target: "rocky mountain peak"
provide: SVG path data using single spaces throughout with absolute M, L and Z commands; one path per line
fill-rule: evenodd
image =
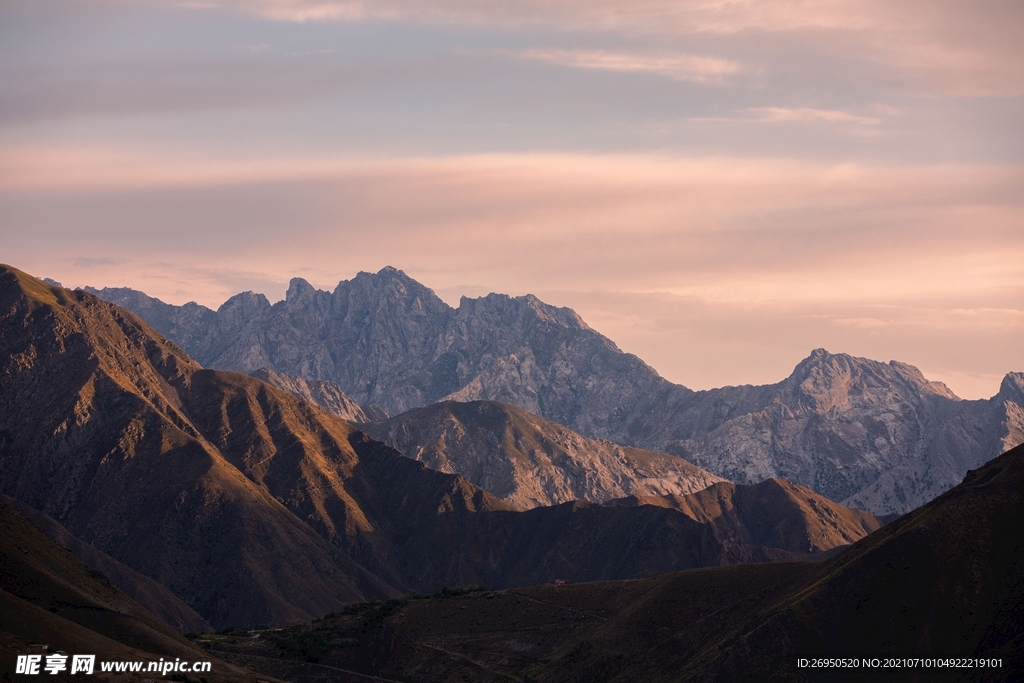
M 1010 372 L 1003 379 L 997 397 L 999 399 L 1011 401 L 1019 405 L 1024 406 L 1024 373 L 1020 372 Z
M 1020 376 L 1008 376 L 998 401 L 961 401 L 941 383 L 928 381 L 916 367 L 896 361 L 885 363 L 817 348 L 785 380 L 773 385 L 729 387 L 696 393 L 665 380 L 636 356 L 621 352 L 612 341 L 590 329 L 573 310 L 551 306 L 530 295 L 515 297 L 499 294 L 463 299 L 456 310 L 398 269 L 390 267 L 340 282 L 333 294 L 319 292 L 307 303 L 294 298 L 252 315 L 227 318 L 206 309 L 169 306 L 153 299 L 104 290 L 103 296 L 138 313 L 208 367 L 250 372 L 264 367 L 308 380 L 328 380 L 359 405 L 377 405 L 394 415 L 441 400 L 506 402 L 570 427 L 585 436 L 681 456 L 710 471 L 741 484 L 781 476 L 878 513 L 904 512 L 949 488 L 972 468 L 1024 439 L 1024 414 Z
M 311 299 L 317 291 L 309 282 L 302 278 L 296 277 L 290 280 L 289 286 L 286 295 L 286 301 L 290 303 Z
M 334 292 L 336 308 L 343 299 L 350 309 L 354 306 L 359 309 L 387 311 L 393 315 L 400 311 L 443 317 L 451 315 L 453 309 L 438 297 L 432 290 L 413 279 L 397 268 L 387 266 L 376 273 L 360 272 L 353 279 L 340 281 Z
M 798 364 L 791 376 L 784 383 L 790 384 L 800 406 L 822 414 L 834 409 L 846 410 L 856 403 L 871 403 L 888 400 L 885 396 L 922 397 L 928 395 L 936 395 L 952 400 L 960 399 L 942 383 L 927 380 L 921 371 L 915 366 L 897 361 L 885 363 L 843 353 L 833 354 L 824 349 L 818 348 Z
M 230 328 L 238 327 L 255 318 L 271 308 L 269 301 L 263 294 L 247 291 L 238 294 L 225 301 L 217 311 L 218 322 L 221 327 Z
M 462 297 L 457 312 L 458 317 L 478 317 L 487 319 L 500 318 L 513 318 L 520 321 L 549 324 L 568 329 L 592 330 L 575 311 L 569 308 L 553 306 L 545 303 L 532 294 L 516 297 L 499 293 L 491 293 L 483 297 L 477 298 Z
M 251 291 L 245 291 L 231 297 L 222 304 L 218 310 L 218 314 L 227 311 L 241 311 L 247 313 L 255 313 L 271 307 L 269 301 L 265 295 Z

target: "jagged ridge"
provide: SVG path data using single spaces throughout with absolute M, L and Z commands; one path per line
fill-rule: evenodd
M 294 278 L 285 301 L 272 305 L 263 296 L 248 292 L 231 298 L 215 312 L 192 304 L 174 308 L 132 290 L 97 290 L 97 294 L 137 312 L 208 366 L 250 372 L 264 367 L 309 379 L 333 381 L 358 403 L 380 405 L 392 415 L 444 399 L 503 401 L 567 426 L 588 437 L 681 456 L 710 471 L 742 484 L 783 476 L 832 498 L 882 514 L 903 513 L 955 485 L 967 470 L 1024 441 L 1024 374 L 1010 373 L 997 396 L 987 401 L 960 401 L 947 389 L 925 379 L 916 368 L 899 362 L 884 363 L 816 350 L 777 385 L 729 387 L 696 393 L 663 379 L 651 368 L 587 326 L 572 310 L 547 305 L 532 296 L 516 297 L 494 294 L 477 299 L 463 298 L 455 310 L 401 271 L 388 267 L 376 274 L 360 273 L 328 294 Z

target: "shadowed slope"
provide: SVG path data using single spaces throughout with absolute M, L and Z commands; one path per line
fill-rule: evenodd
M 119 590 L 123 592 L 148 611 L 179 632 L 204 632 L 213 629 L 209 623 L 160 584 L 112 558 L 91 545 L 80 541 L 53 519 L 16 499 L 0 494 L 0 502 L 4 502 L 29 520 L 60 546 L 66 549 L 87 566 L 101 573 Z
M 876 532 L 823 564 L 805 568 L 789 588 L 770 591 L 729 619 L 706 621 L 697 628 L 680 624 L 672 637 L 650 642 L 628 662 L 632 668 L 610 680 L 694 681 L 775 680 L 864 680 L 864 672 L 798 671 L 795 658 L 802 654 L 858 655 L 911 654 L 1003 658 L 1003 670 L 928 672 L 921 680 L 1016 680 L 1024 671 L 1020 654 L 1024 640 L 1024 514 L 1024 447 L 1018 447 L 968 475 L 964 482 L 943 496 Z M 539 680 L 560 681 L 589 680 L 570 673 L 577 667 L 564 655 L 549 663 Z M 616 641 L 629 619 L 624 617 L 596 632 L 592 644 Z M 759 569 L 738 567 L 731 571 L 756 575 Z M 693 589 L 680 587 L 682 598 L 693 595 Z M 660 588 L 651 599 L 671 597 Z
M 157 660 L 161 657 L 196 661 L 212 659 L 207 653 L 195 647 L 169 627 L 112 586 L 105 577 L 79 561 L 6 503 L 0 502 L 0 654 L 0 675 L 11 675 L 16 654 L 43 652 L 38 648 L 28 648 L 30 643 L 51 644 L 51 650 L 95 654 L 99 660 Z M 246 680 L 246 674 L 215 661 L 210 680 Z
M 784 549 L 796 552 L 822 552 L 854 543 L 882 526 L 878 519 L 869 513 L 836 504 L 811 490 L 781 479 L 771 479 L 758 484 L 745 486 L 722 481 L 691 495 L 641 496 L 609 501 L 607 505 L 651 505 L 678 510 L 694 520 L 727 529 L 748 543 Z

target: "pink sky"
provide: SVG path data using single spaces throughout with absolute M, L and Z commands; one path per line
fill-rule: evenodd
M 318 2 L 17 2 L 0 9 L 0 53 L 5 84 L 0 106 L 0 260 L 71 286 L 131 286 L 175 304 L 195 300 L 213 307 L 243 288 L 280 298 L 290 277 L 300 275 L 325 290 L 361 271 L 396 265 L 454 304 L 461 295 L 534 293 L 549 303 L 573 307 L 594 327 L 674 381 L 696 388 L 779 381 L 813 348 L 913 363 L 966 398 L 991 396 L 1005 372 L 1024 370 L 1024 183 L 1022 12 L 1020 4 L 893 3 L 636 3 Z

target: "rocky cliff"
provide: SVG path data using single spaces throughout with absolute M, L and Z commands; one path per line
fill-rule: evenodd
M 391 415 L 442 400 L 493 400 L 509 403 L 598 438 L 618 432 L 624 419 L 641 413 L 652 395 L 692 393 L 668 382 L 638 358 L 620 351 L 613 342 L 590 328 L 570 309 L 552 307 L 529 295 L 521 297 L 493 294 L 477 299 L 463 298 L 458 308 L 449 307 L 430 290 L 392 267 L 375 274 L 360 273 L 350 281 L 341 281 L 332 293 L 316 290 L 303 280 L 293 278 L 285 300 L 272 305 L 263 296 L 249 292 L 230 298 L 216 312 L 191 304 L 173 307 L 129 289 L 88 290 L 107 300 L 133 311 L 185 349 L 203 366 L 251 373 L 264 368 L 302 378 L 333 381 L 359 405 L 377 405 Z
M 700 466 L 738 483 L 752 483 L 780 476 L 809 487 L 836 501 L 879 514 L 903 513 L 929 501 L 959 482 L 966 472 L 1024 441 L 1022 416 L 1024 373 L 1008 374 L 998 394 L 990 400 L 961 401 L 943 384 L 926 380 L 917 368 L 900 362 L 884 363 L 818 349 L 796 367 L 791 376 L 775 385 L 729 387 L 699 392 L 676 401 L 665 401 L 629 425 L 622 436 L 642 446 L 685 457 Z
M 313 380 L 281 373 L 266 368 L 262 368 L 249 374 L 293 395 L 315 404 L 327 411 L 354 423 L 363 423 L 388 419 L 387 414 L 381 409 L 374 406 L 361 406 L 351 399 L 335 383 L 325 380 Z

